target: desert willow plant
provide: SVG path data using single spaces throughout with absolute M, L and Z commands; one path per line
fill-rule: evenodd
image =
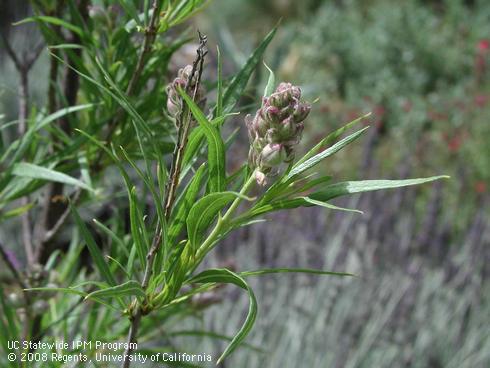
M 223 140 L 221 128 L 233 111 L 249 79 L 274 35 L 274 29 L 261 43 L 235 77 L 225 87 L 221 73 L 221 60 L 218 56 L 218 74 L 216 104 L 205 114 L 204 91 L 201 79 L 206 53 L 206 38 L 201 36 L 196 58 L 192 65 L 183 67 L 176 78 L 167 88 L 167 116 L 173 118 L 178 131 L 169 170 L 158 145 L 159 136 L 155 136 L 107 71 L 98 63 L 99 70 L 104 77 L 103 83 L 83 75 L 106 92 L 130 115 L 140 151 L 139 155 L 133 156 L 122 147 L 108 146 L 87 132 L 79 130 L 86 142 L 103 150 L 120 170 L 128 192 L 131 238 L 127 252 L 119 252 L 117 258 L 108 263 L 74 206 L 71 211 L 94 261 L 94 265 L 103 280 L 90 284 L 94 291 L 83 289 L 88 283 L 64 290 L 117 309 L 129 318 L 127 343 L 136 342 L 140 336 L 149 334 L 155 326 L 146 315 L 171 314 L 191 302 L 196 295 L 215 289 L 219 284 L 233 284 L 245 290 L 249 298 L 249 309 L 243 324 L 219 358 L 218 364 L 240 345 L 253 327 L 258 308 L 254 293 L 246 280 L 250 277 L 272 273 L 293 272 L 346 276 L 351 274 L 308 269 L 279 268 L 240 272 L 225 268 L 202 269 L 202 264 L 208 254 L 234 229 L 252 224 L 268 213 L 280 210 L 315 205 L 337 210 L 348 210 L 331 205 L 328 200 L 348 194 L 426 183 L 438 179 L 442 176 L 418 179 L 352 181 L 332 183 L 332 177 L 311 171 L 315 166 L 361 136 L 367 130 L 367 126 L 339 140 L 341 136 L 365 117 L 359 118 L 325 137 L 296 161 L 295 154 L 311 105 L 303 101 L 300 88 L 290 83 L 280 82 L 276 88 L 274 73 L 270 73 L 260 107 L 254 116 L 247 116 L 244 121 L 250 136 L 250 153 L 240 169 L 230 174 L 226 172 L 226 151 L 232 139 Z M 130 165 L 141 180 L 143 189 L 153 197 L 154 212 L 144 210 L 126 163 Z M 123 367 L 129 367 L 133 344 L 127 344 Z M 119 235 L 104 228 L 117 244 L 126 244 Z M 142 166 L 137 164 L 136 159 L 142 160 Z M 255 185 L 254 196 L 249 196 Z M 205 161 L 200 158 L 207 154 Z

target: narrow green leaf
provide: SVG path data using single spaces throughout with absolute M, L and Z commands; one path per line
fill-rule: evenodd
M 100 222 L 96 219 L 93 219 L 94 224 L 102 230 L 106 235 L 110 237 L 115 244 L 127 255 L 129 255 L 129 253 L 122 239 L 119 237 L 110 229 L 105 225 Z
M 44 167 L 29 163 L 22 162 L 16 164 L 13 169 L 12 173 L 17 176 L 30 178 L 35 179 L 51 181 L 58 182 L 79 187 L 87 190 L 93 192 L 93 188 L 81 181 L 63 173 Z
M 135 6 L 133 1 L 124 0 L 120 0 L 119 3 L 137 24 L 138 26 L 143 27 L 144 27 L 144 25 L 141 21 L 140 16 Z
M 78 34 L 79 36 L 83 37 L 84 33 L 82 29 L 79 27 L 65 21 L 59 18 L 54 17 L 50 16 L 32 16 L 34 17 L 29 17 L 15 23 L 12 25 L 19 25 L 31 22 L 41 22 L 48 23 L 59 26 L 63 27 L 73 32 Z
M 260 61 L 267 47 L 275 35 L 277 29 L 277 25 L 264 39 L 254 51 L 245 64 L 232 80 L 225 90 L 223 98 L 223 105 L 224 113 L 231 112 L 242 95 L 250 77 Z
M 368 127 L 366 127 L 346 137 L 332 146 L 317 154 L 305 161 L 299 164 L 294 165 L 292 169 L 285 178 L 284 181 L 287 181 L 293 177 L 311 168 L 327 157 L 333 155 L 344 147 L 349 144 L 356 139 L 368 129 Z
M 345 195 L 385 189 L 389 189 L 415 185 L 431 182 L 439 179 L 450 178 L 447 176 L 435 176 L 426 178 L 399 180 L 377 180 L 355 181 L 344 182 L 332 184 L 325 186 L 323 190 L 313 193 L 308 196 L 311 200 L 325 202 L 331 199 Z M 281 200 L 259 206 L 253 209 L 243 217 L 252 218 L 270 212 L 286 209 L 296 208 L 302 206 L 313 206 L 314 204 L 305 200 L 304 198 L 298 197 L 299 198 Z
M 188 166 L 195 157 L 199 150 L 200 150 L 201 144 L 204 138 L 204 130 L 201 126 L 197 126 L 196 128 L 191 131 L 186 148 L 184 155 L 183 162 L 184 167 Z M 214 119 L 209 123 L 218 129 L 225 119 L 225 116 L 221 116 Z
M 145 264 L 146 255 L 149 248 L 143 233 L 146 232 L 145 224 L 144 224 L 143 220 L 139 214 L 138 205 L 138 199 L 136 195 L 136 189 L 137 188 L 133 187 L 130 192 L 130 222 L 131 232 L 134 243 L 141 265 Z
M 31 209 L 34 205 L 34 203 L 27 203 L 27 204 L 10 210 L 6 212 L 3 214 L 0 213 L 0 217 L 6 219 L 11 217 L 15 217 L 23 214 Z
M 31 288 L 25 289 L 23 290 L 27 292 L 32 291 L 45 291 L 62 292 L 68 294 L 72 294 L 85 297 L 88 294 L 82 291 L 78 290 L 74 288 L 70 288 L 52 287 L 39 287 L 37 288 Z
M 354 181 L 350 181 L 332 184 L 327 186 L 322 190 L 316 193 L 311 194 L 309 197 L 315 200 L 326 201 L 330 199 L 344 195 L 386 189 L 390 189 L 422 184 L 437 180 L 450 178 L 447 176 L 443 175 L 441 176 L 436 176 L 425 178 L 398 180 L 376 180 Z
M 120 297 L 133 296 L 133 295 L 141 298 L 145 298 L 145 293 L 143 289 L 137 281 L 131 280 L 122 284 L 107 288 L 95 291 L 87 295 L 86 295 L 85 299 L 97 298 Z
M 179 89 L 181 95 L 189 107 L 193 115 L 203 129 L 208 143 L 208 156 L 209 178 L 209 187 L 211 192 L 222 192 L 225 188 L 226 183 L 225 162 L 225 150 L 224 143 L 218 131 L 207 119 L 203 113 L 194 102 L 183 90 Z
M 233 284 L 247 291 L 249 298 L 249 307 L 247 316 L 242 326 L 220 357 L 217 362 L 218 365 L 239 346 L 246 337 L 254 325 L 257 313 L 257 302 L 253 291 L 244 279 L 239 275 L 227 269 L 211 269 L 204 271 L 187 281 L 188 284 L 197 283 L 228 283 Z
M 342 211 L 360 213 L 358 214 L 363 214 L 363 212 L 359 210 L 354 209 L 350 209 L 336 206 L 327 202 L 325 202 L 317 200 L 307 197 L 300 197 L 303 199 L 308 203 L 312 204 L 313 205 L 323 207 L 334 210 L 338 210 Z
M 233 192 L 220 192 L 209 194 L 197 201 L 190 210 L 187 220 L 187 230 L 189 239 L 193 249 L 197 249 L 204 236 L 206 231 L 219 212 L 223 208 L 236 197 L 243 197 L 239 193 Z
M 264 66 L 266 67 L 269 72 L 269 75 L 267 84 L 265 88 L 263 96 L 266 97 L 270 96 L 274 91 L 275 89 L 275 75 L 274 73 L 264 61 Z
M 96 268 L 107 283 L 112 286 L 116 285 L 116 281 L 109 268 L 105 261 L 100 249 L 96 243 L 88 229 L 79 214 L 75 207 L 70 204 L 70 208 L 73 216 L 78 227 L 87 245 L 89 251 L 95 264 Z
M 311 149 L 299 160 L 297 161 L 295 165 L 299 165 L 313 156 L 324 146 L 328 146 L 336 140 L 343 134 L 348 130 L 361 121 L 371 115 L 371 113 L 368 113 L 354 120 L 340 128 L 329 134 L 319 142 Z
M 172 247 L 180 233 L 185 226 L 187 217 L 191 208 L 195 202 L 201 186 L 204 175 L 206 164 L 202 164 L 197 171 L 189 184 L 176 204 L 176 209 L 172 215 L 172 221 L 169 228 L 168 235 L 168 242 Z

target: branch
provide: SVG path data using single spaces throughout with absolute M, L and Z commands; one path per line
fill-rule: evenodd
M 135 70 L 129 83 L 126 92 L 127 95 L 130 95 L 133 91 L 140 76 L 143 70 L 145 61 L 147 56 L 151 50 L 156 37 L 157 31 L 157 22 L 159 18 L 159 11 L 160 5 L 158 0 L 154 0 L 152 6 L 152 15 L 150 19 L 149 25 L 145 31 L 145 37 L 143 42 L 143 46 L 140 53 Z

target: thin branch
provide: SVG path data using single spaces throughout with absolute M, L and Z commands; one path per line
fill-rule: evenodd
M 29 71 L 30 70 L 39 57 L 41 53 L 44 49 L 45 45 L 44 41 L 40 41 L 37 46 L 36 45 L 30 55 L 27 56 L 25 60 L 26 67 Z
M 12 60 L 17 70 L 19 71 L 23 68 L 23 64 L 17 56 L 15 52 L 8 41 L 4 33 L 0 31 L 0 35 L 6 51 L 9 56 Z
M 48 243 L 59 231 L 66 221 L 70 213 L 70 209 L 68 205 L 64 211 L 50 230 L 44 232 L 44 234 L 39 234 L 41 237 L 40 243 L 36 251 L 36 259 L 40 259 L 42 252 L 43 254 L 44 244 Z M 72 202 L 77 202 L 81 196 L 82 191 L 80 188 L 76 190 L 71 199 Z
M 130 95 L 133 91 L 140 76 L 144 68 L 147 56 L 151 50 L 156 37 L 157 31 L 157 22 L 159 18 L 159 9 L 160 5 L 158 0 L 154 0 L 152 4 L 152 15 L 150 19 L 149 25 L 145 31 L 145 37 L 143 42 L 143 46 L 140 53 L 135 70 L 129 83 L 126 92 L 127 95 Z

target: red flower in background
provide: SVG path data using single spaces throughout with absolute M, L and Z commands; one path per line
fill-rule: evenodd
M 486 69 L 486 60 L 488 56 L 490 49 L 490 40 L 486 39 L 483 39 L 478 42 L 477 47 L 477 53 L 475 56 L 475 71 L 478 84 L 481 82 L 482 78 L 485 73 Z
M 476 95 L 474 101 L 477 106 L 481 108 L 485 106 L 486 105 L 488 101 L 488 97 L 485 95 Z
M 458 152 L 461 146 L 462 140 L 460 136 L 453 136 L 448 142 L 448 148 L 450 152 L 454 153 Z
M 486 39 L 484 39 L 479 41 L 477 46 L 479 51 L 483 53 L 488 51 L 490 48 L 490 40 Z
M 474 188 L 476 193 L 481 194 L 482 194 L 486 192 L 486 183 L 483 181 L 477 181 L 475 184 Z

